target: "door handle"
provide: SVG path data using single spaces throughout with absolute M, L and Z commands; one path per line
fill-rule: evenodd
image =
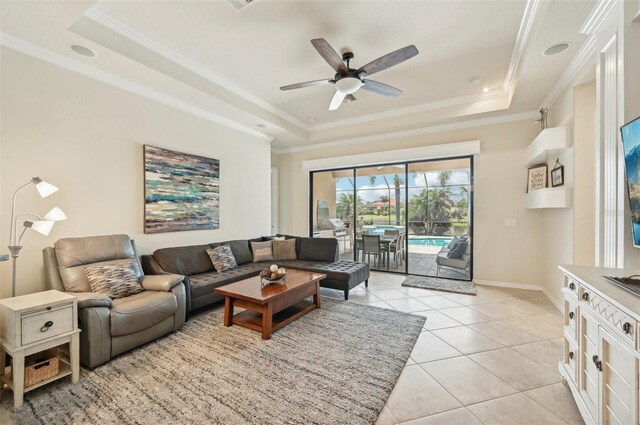
M 569 314 L 569 318 L 572 319 L 573 319 L 575 314 L 573 313 L 575 312 L 570 312 Z
M 585 294 L 584 292 L 582 298 L 584 301 L 588 301 L 589 299 L 589 293 L 585 292 Z

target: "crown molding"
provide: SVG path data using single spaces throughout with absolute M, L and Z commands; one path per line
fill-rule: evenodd
M 542 14 L 542 10 L 547 8 L 547 2 L 543 8 L 540 0 L 528 0 L 525 6 L 525 10 L 522 18 L 511 59 L 507 74 L 504 81 L 503 88 L 509 99 L 509 104 L 512 99 L 519 81 L 520 67 L 522 59 L 525 53 L 528 42 L 535 27 L 535 24 Z
M 321 143 L 317 143 L 309 145 L 282 149 L 272 147 L 272 152 L 276 154 L 285 154 L 349 146 L 382 141 L 393 140 L 424 135 L 484 126 L 538 118 L 540 113 L 536 111 L 525 112 L 475 119 L 455 122 L 418 128 L 365 136 Z
M 533 23 L 540 14 L 542 0 L 527 0 L 525 11 L 521 24 L 505 81 L 502 89 L 495 89 L 490 92 L 435 101 L 389 111 L 364 115 L 358 117 L 330 122 L 324 124 L 310 125 L 252 94 L 245 89 L 187 58 L 96 7 L 92 7 L 85 12 L 84 17 L 112 31 L 182 67 L 222 87 L 261 108 L 308 132 L 325 130 L 373 121 L 472 103 L 507 96 L 510 102 L 517 85 L 521 59 L 525 54 L 526 46 L 534 27 Z
M 412 106 L 378 113 L 374 113 L 348 119 L 310 126 L 309 131 L 318 131 L 325 130 L 352 125 L 389 118 L 423 112 L 471 103 L 504 97 L 507 95 L 501 90 L 494 90 L 488 93 L 482 93 L 469 96 L 465 96 L 430 102 Z
M 85 12 L 83 16 L 92 21 L 163 57 L 168 60 L 212 82 L 237 95 L 263 109 L 278 116 L 286 121 L 307 131 L 309 130 L 309 126 L 305 123 L 297 118 L 279 109 L 267 102 L 251 93 L 244 88 L 228 80 L 160 43 L 143 33 L 137 30 L 114 17 L 94 7 L 92 7 Z
M 196 116 L 268 142 L 274 138 L 222 116 L 139 84 L 68 58 L 39 46 L 33 44 L 9 34 L 0 32 L 0 45 L 68 70 L 102 82 L 129 92 Z
M 618 1 L 619 0 L 599 0 L 585 21 L 579 32 L 585 35 L 592 35 L 597 33 Z

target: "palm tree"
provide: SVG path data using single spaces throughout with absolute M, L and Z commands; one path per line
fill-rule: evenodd
M 438 173 L 438 180 L 441 186 L 445 186 L 451 177 L 452 174 L 452 170 L 445 170 Z
M 352 193 L 342 193 L 337 203 L 336 208 L 336 212 L 339 218 L 347 218 L 353 216 L 354 196 Z M 357 201 L 357 208 L 359 209 L 364 208 L 364 203 L 361 197 L 358 195 L 356 199 Z
M 394 184 L 396 205 L 395 204 L 396 210 L 396 225 L 401 225 L 401 201 L 400 203 L 401 196 L 401 192 L 400 187 L 403 183 L 403 181 L 399 175 L 395 173 L 393 180 Z M 370 184 L 373 186 L 377 180 L 377 176 L 373 175 L 369 179 Z M 389 185 L 386 176 L 382 175 L 383 179 L 384 179 L 387 186 L 389 189 Z

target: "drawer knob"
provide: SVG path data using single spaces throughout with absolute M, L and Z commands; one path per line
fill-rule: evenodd
M 625 334 L 630 334 L 631 332 L 631 323 L 627 322 L 625 322 L 622 328 Z
M 45 332 L 49 330 L 53 325 L 53 323 L 52 321 L 48 321 L 41 327 L 40 331 L 43 332 Z
M 575 312 L 570 312 L 569 314 L 569 318 L 572 319 L 573 319 L 575 314 L 573 313 Z
M 593 363 L 597 363 L 598 361 L 598 355 L 594 355 L 592 358 Z
M 572 289 L 572 291 L 575 290 L 575 283 L 571 282 L 570 281 L 569 287 L 571 291 Z
M 569 358 L 572 359 L 574 358 L 574 352 L 569 352 Z
M 589 293 L 585 292 L 582 297 L 584 301 L 588 301 L 589 299 Z

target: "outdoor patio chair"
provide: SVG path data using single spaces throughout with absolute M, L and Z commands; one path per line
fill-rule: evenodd
M 373 255 L 375 264 L 379 266 L 379 258 L 384 255 L 385 249 L 381 244 L 379 235 L 363 235 L 363 254 L 362 258 L 364 262 L 365 254 L 367 257 L 367 263 L 369 263 L 370 265 L 371 255 Z
M 404 234 L 400 234 L 397 239 L 395 243 L 390 244 L 389 248 L 390 252 L 394 254 L 394 260 L 396 264 L 396 268 L 398 268 L 399 264 L 403 264 L 404 257 L 405 251 L 405 240 L 406 236 Z

